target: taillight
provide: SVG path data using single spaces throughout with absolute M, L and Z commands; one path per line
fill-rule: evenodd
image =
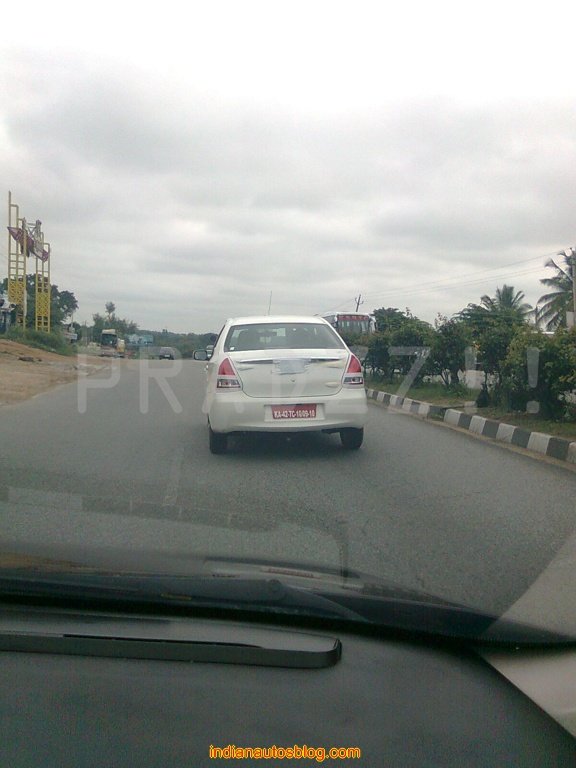
M 355 387 L 364 385 L 364 381 L 361 363 L 353 353 L 350 357 L 349 363 L 345 374 L 343 378 L 343 385 Z
M 236 390 L 241 389 L 241 383 L 233 367 L 231 362 L 228 358 L 224 358 L 218 369 L 216 385 L 217 389 Z

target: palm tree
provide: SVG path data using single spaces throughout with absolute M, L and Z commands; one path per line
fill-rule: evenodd
M 553 289 L 550 293 L 545 294 L 538 300 L 537 317 L 538 323 L 544 323 L 547 331 L 566 326 L 566 312 L 572 309 L 573 291 L 574 261 L 576 257 L 575 251 L 572 247 L 569 251 L 560 251 L 557 256 L 563 256 L 564 266 L 560 266 L 554 259 L 549 259 L 546 263 L 546 267 L 555 269 L 556 273 L 553 277 L 541 279 L 541 283 Z
M 483 295 L 479 304 L 471 303 L 457 315 L 472 326 L 483 327 L 491 321 L 502 320 L 512 323 L 524 323 L 535 312 L 530 304 L 524 302 L 525 294 L 521 291 L 515 291 L 513 286 L 504 285 L 501 289 L 497 287 L 495 297 Z
M 487 295 L 481 296 L 481 304 L 489 313 L 509 313 L 513 315 L 517 315 L 518 319 L 525 320 L 534 312 L 530 304 L 524 302 L 525 296 L 524 292 L 520 291 L 515 292 L 514 287 L 504 284 L 503 288 L 497 288 L 495 297 L 491 297 Z
M 493 380 L 492 386 L 497 390 L 502 386 L 503 376 L 503 363 L 507 355 L 511 341 L 518 328 L 528 323 L 528 317 L 534 314 L 531 305 L 525 302 L 525 294 L 521 291 L 515 291 L 513 286 L 504 285 L 497 289 L 494 297 L 483 295 L 480 304 L 470 304 L 458 314 L 459 318 L 467 325 L 482 362 L 485 377 L 483 387 L 487 392 L 490 376 Z

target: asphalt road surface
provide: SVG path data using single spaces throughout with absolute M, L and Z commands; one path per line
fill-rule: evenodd
M 208 450 L 206 418 L 202 411 L 205 365 L 191 361 L 119 361 L 109 370 L 17 405 L 0 408 L 0 538 L 5 541 L 56 546 L 71 543 L 131 552 L 154 550 L 184 568 L 189 554 L 259 558 L 340 568 L 344 566 L 488 610 L 503 611 L 523 593 L 576 528 L 576 473 L 438 425 L 371 405 L 364 446 L 357 452 L 342 450 L 338 435 L 252 436 L 232 440 L 228 454 L 214 457 Z

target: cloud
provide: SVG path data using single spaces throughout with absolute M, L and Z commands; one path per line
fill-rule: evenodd
M 321 312 L 347 302 L 360 292 L 394 306 L 409 304 L 414 312 L 430 319 L 438 312 L 450 314 L 506 280 L 537 299 L 541 274 L 514 276 L 514 269 L 486 275 L 486 285 L 464 285 L 467 273 L 543 255 L 570 244 L 574 234 L 570 174 L 576 160 L 575 116 L 567 104 L 523 101 L 470 105 L 452 98 L 431 97 L 378 104 L 374 109 L 320 113 L 223 97 L 197 87 L 183 88 L 133 66 L 116 71 L 110 63 L 70 55 L 28 58 L 14 54 L 8 60 L 12 75 L 0 106 L 0 171 L 28 219 L 40 218 L 53 249 L 53 277 L 60 287 L 74 290 L 80 302 L 79 316 L 88 318 L 108 300 L 143 326 L 202 331 L 217 328 L 226 316 L 264 310 L 271 290 L 285 311 Z M 448 286 L 460 275 L 462 285 Z M 425 292 L 427 281 L 437 286 Z

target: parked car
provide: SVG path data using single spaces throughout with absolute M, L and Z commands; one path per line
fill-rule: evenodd
M 318 317 L 276 316 L 229 318 L 211 354 L 205 349 L 194 352 L 194 359 L 207 361 L 207 378 L 204 408 L 208 416 L 210 451 L 223 454 L 227 448 L 228 435 L 238 432 L 301 432 L 306 431 L 339 432 L 344 448 L 357 449 L 362 445 L 367 411 L 367 405 L 361 363 L 328 322 Z

